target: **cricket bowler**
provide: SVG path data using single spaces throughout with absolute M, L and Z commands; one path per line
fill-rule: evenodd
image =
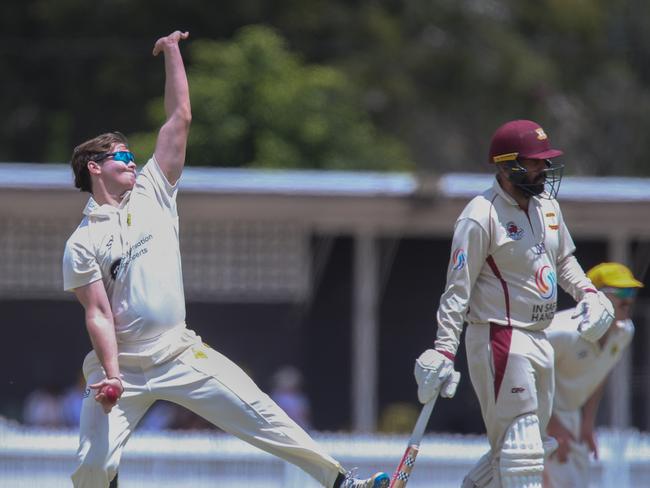
M 64 288 L 73 291 L 85 310 L 85 320 L 93 348 L 84 360 L 83 369 L 88 385 L 95 393 L 84 398 L 81 415 L 78 466 L 72 476 L 74 486 L 80 488 L 106 488 L 116 474 L 123 448 L 141 418 L 156 400 L 166 400 L 183 406 L 245 441 L 298 466 L 328 488 L 384 488 L 390 480 L 383 472 L 366 479 L 358 479 L 327 454 L 259 388 L 239 367 L 205 344 L 185 323 L 185 304 L 179 244 L 179 225 L 176 201 L 179 179 L 183 170 L 191 117 L 189 89 L 179 42 L 188 38 L 188 33 L 176 31 L 154 43 L 153 55 L 164 54 L 165 76 L 164 105 L 167 118 L 158 134 L 153 155 L 139 173 L 125 137 L 117 132 L 103 134 L 75 147 L 71 161 L 76 187 L 91 194 L 82 221 L 66 243 L 63 264 Z
M 464 479 L 462 487 L 541 488 L 545 455 L 544 435 L 551 413 L 554 386 L 553 369 L 553 349 L 544 332 L 556 312 L 558 283 L 575 299 L 581 312 L 580 331 L 589 342 L 597 341 L 605 332 L 613 317 L 612 306 L 606 296 L 595 289 L 574 256 L 575 247 L 556 198 L 564 166 L 554 161 L 563 152 L 551 147 L 548 136 L 540 125 L 530 120 L 513 120 L 498 128 L 491 139 L 488 162 L 496 168 L 496 177 L 491 188 L 470 201 L 456 221 L 446 285 L 437 312 L 437 335 L 434 348 L 426 350 L 415 362 L 415 372 L 419 400 L 425 404 L 439 389 L 442 397 L 453 397 L 460 378 L 453 366 L 464 321 L 468 323 L 465 340 L 470 379 L 480 404 L 490 449 Z
M 555 357 L 555 392 L 552 414 L 546 432 L 558 441 L 559 447 L 548 459 L 545 468 L 545 488 L 587 488 L 589 484 L 590 453 L 598 458 L 598 449 L 594 431 L 596 416 L 609 374 L 619 361 L 623 352 L 631 343 L 634 332 L 634 325 L 630 317 L 631 311 L 638 289 L 644 286 L 625 265 L 613 262 L 604 262 L 587 271 L 587 275 L 595 286 L 609 298 L 614 307 L 615 317 L 605 334 L 595 343 L 584 340 L 578 331 L 580 316 L 576 316 L 573 309 L 557 313 L 546 332 L 554 349 Z

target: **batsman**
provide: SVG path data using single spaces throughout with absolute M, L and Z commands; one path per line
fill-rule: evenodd
M 183 170 L 191 117 L 189 88 L 179 45 L 189 34 L 177 31 L 155 42 L 153 55 L 163 54 L 165 66 L 165 121 L 159 131 L 153 155 L 137 175 L 135 161 L 125 137 L 119 133 L 105 133 L 75 147 L 72 163 L 76 187 L 91 194 L 81 223 L 66 243 L 63 264 L 64 288 L 73 291 L 85 310 L 86 325 L 93 347 L 82 367 L 90 388 L 82 406 L 77 468 L 72 477 L 75 488 L 106 488 L 115 476 L 124 446 L 140 420 L 155 401 L 166 400 L 184 406 L 222 429 L 303 469 L 327 488 L 385 488 L 390 480 L 383 472 L 366 479 L 359 479 L 347 471 L 292 420 L 236 365 L 203 342 L 185 323 L 185 306 L 179 242 L 179 218 L 176 202 L 180 178 Z
M 575 245 L 566 226 L 556 197 L 562 176 L 563 165 L 554 161 L 563 152 L 551 147 L 548 136 L 540 125 L 530 120 L 512 120 L 498 128 L 491 139 L 488 162 L 496 168 L 496 177 L 491 188 L 471 200 L 455 223 L 447 280 L 437 313 L 437 334 L 434 347 L 423 352 L 415 362 L 419 401 L 425 403 L 439 390 L 442 397 L 453 397 L 460 378 L 453 366 L 463 326 L 467 322 L 465 341 L 470 378 L 479 401 L 490 448 L 463 480 L 462 487 L 541 488 L 545 458 L 558 444 L 544 435 L 551 414 L 554 385 L 554 354 L 545 332 L 556 312 L 558 284 L 575 299 L 580 333 L 584 339 L 594 343 L 606 332 L 613 318 L 612 304 L 590 281 L 574 256 Z

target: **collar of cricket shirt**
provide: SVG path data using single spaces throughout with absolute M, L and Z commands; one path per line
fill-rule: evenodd
M 113 214 L 117 213 L 126 207 L 129 201 L 131 191 L 127 191 L 123 196 L 121 201 L 118 207 L 108 204 L 99 205 L 93 197 L 90 197 L 83 210 L 84 215 L 93 217 L 101 220 L 109 218 Z
M 513 206 L 518 206 L 517 201 L 502 188 L 496 176 L 495 177 L 493 183 L 493 190 L 502 198 L 509 204 Z

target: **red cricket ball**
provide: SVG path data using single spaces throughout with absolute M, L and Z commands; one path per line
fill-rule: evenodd
M 118 402 L 117 401 L 119 397 L 119 389 L 113 386 L 109 385 L 105 387 L 104 388 L 103 392 L 106 398 L 112 403 Z

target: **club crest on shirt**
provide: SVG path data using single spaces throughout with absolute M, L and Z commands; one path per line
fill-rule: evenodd
M 456 271 L 460 270 L 465 266 L 466 262 L 466 255 L 464 249 L 458 248 L 452 253 L 452 269 Z
M 512 221 L 509 221 L 505 226 L 506 231 L 508 236 L 509 237 L 514 240 L 519 240 L 523 237 L 524 231 L 523 229 L 518 226 L 517 225 L 517 224 Z
M 611 348 L 610 353 L 612 356 L 616 356 L 619 350 L 619 348 L 618 344 L 614 344 Z
M 550 299 L 555 295 L 556 291 L 557 278 L 553 269 L 548 265 L 543 265 L 535 272 L 535 282 L 541 297 L 545 299 Z

